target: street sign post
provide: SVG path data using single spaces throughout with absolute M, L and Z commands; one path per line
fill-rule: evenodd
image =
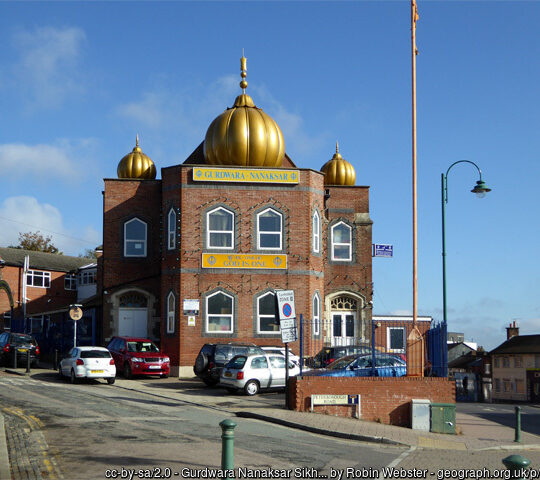
M 293 342 L 297 340 L 296 317 L 295 309 L 294 292 L 293 290 L 277 290 L 276 293 L 277 309 L 280 322 L 280 329 L 283 343 Z M 286 353 L 289 351 L 286 348 Z
M 83 312 L 81 308 L 80 309 L 81 305 L 75 304 L 74 305 L 70 305 L 69 314 L 70 318 L 74 321 L 74 339 L 73 343 L 74 349 L 76 346 L 77 324 L 77 321 L 81 319 L 83 315 Z
M 383 244 L 373 244 L 373 257 L 381 257 L 392 258 L 393 256 L 393 245 Z

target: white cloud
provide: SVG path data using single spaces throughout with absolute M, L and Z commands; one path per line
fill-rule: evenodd
M 6 144 L 0 145 L 0 167 L 3 171 L 3 175 L 7 177 L 35 176 L 39 178 L 50 177 L 62 177 L 68 179 L 75 177 L 78 173 L 76 166 L 71 153 L 72 146 L 65 143 L 60 146 L 56 146 L 44 144 L 33 145 L 19 144 Z
M 52 244 L 67 255 L 77 255 L 87 248 L 94 248 L 101 243 L 100 235 L 93 227 L 89 226 L 79 231 L 72 232 L 64 226 L 62 215 L 57 207 L 45 203 L 40 204 L 36 198 L 28 196 L 18 196 L 5 199 L 0 205 L 0 246 L 18 245 L 19 233 L 40 231 L 45 237 L 51 237 Z
M 68 27 L 62 28 L 42 27 L 31 31 L 19 31 L 14 37 L 14 42 L 20 53 L 20 59 L 15 68 L 15 74 L 20 84 L 26 91 L 25 101 L 34 106 L 55 107 L 62 103 L 67 96 L 83 91 L 81 80 L 82 76 L 77 73 L 77 66 L 80 55 L 81 46 L 86 38 L 85 32 L 81 28 Z

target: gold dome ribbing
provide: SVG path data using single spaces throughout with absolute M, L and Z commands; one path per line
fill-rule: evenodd
M 336 152 L 332 158 L 332 159 L 325 163 L 321 169 L 321 171 L 325 174 L 324 185 L 332 185 L 351 186 L 355 184 L 356 174 L 353 166 L 340 155 L 338 143 L 336 141 Z
M 281 130 L 274 120 L 260 109 L 256 107 L 251 97 L 244 92 L 247 86 L 246 75 L 246 59 L 243 55 L 241 59 L 241 73 L 242 79 L 240 83 L 243 93 L 236 98 L 233 107 L 229 108 L 215 119 L 210 125 L 205 136 L 204 147 L 204 154 L 207 164 L 214 165 L 229 165 L 250 166 L 281 167 L 285 151 L 284 139 Z
M 156 168 L 152 160 L 145 154 L 144 154 L 139 146 L 139 139 L 137 134 L 136 141 L 136 145 L 130 153 L 124 156 L 118 164 L 117 171 L 118 178 L 145 179 L 156 179 Z

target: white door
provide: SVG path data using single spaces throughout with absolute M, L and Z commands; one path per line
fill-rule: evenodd
M 123 336 L 140 337 L 145 338 L 148 336 L 147 317 L 147 308 L 119 308 L 119 326 L 118 335 Z
M 332 312 L 332 333 L 331 342 L 332 346 L 340 346 L 353 345 L 355 342 L 355 326 L 356 312 Z

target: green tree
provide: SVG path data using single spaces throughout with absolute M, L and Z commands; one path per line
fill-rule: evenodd
M 93 249 L 88 248 L 78 255 L 78 257 L 85 258 L 89 258 L 96 259 L 97 257 L 96 251 Z
M 53 245 L 51 236 L 45 236 L 38 231 L 34 232 L 24 232 L 26 233 L 19 232 L 19 245 L 11 248 L 16 248 L 34 251 L 38 251 L 48 253 L 61 254 L 58 249 L 58 248 Z

